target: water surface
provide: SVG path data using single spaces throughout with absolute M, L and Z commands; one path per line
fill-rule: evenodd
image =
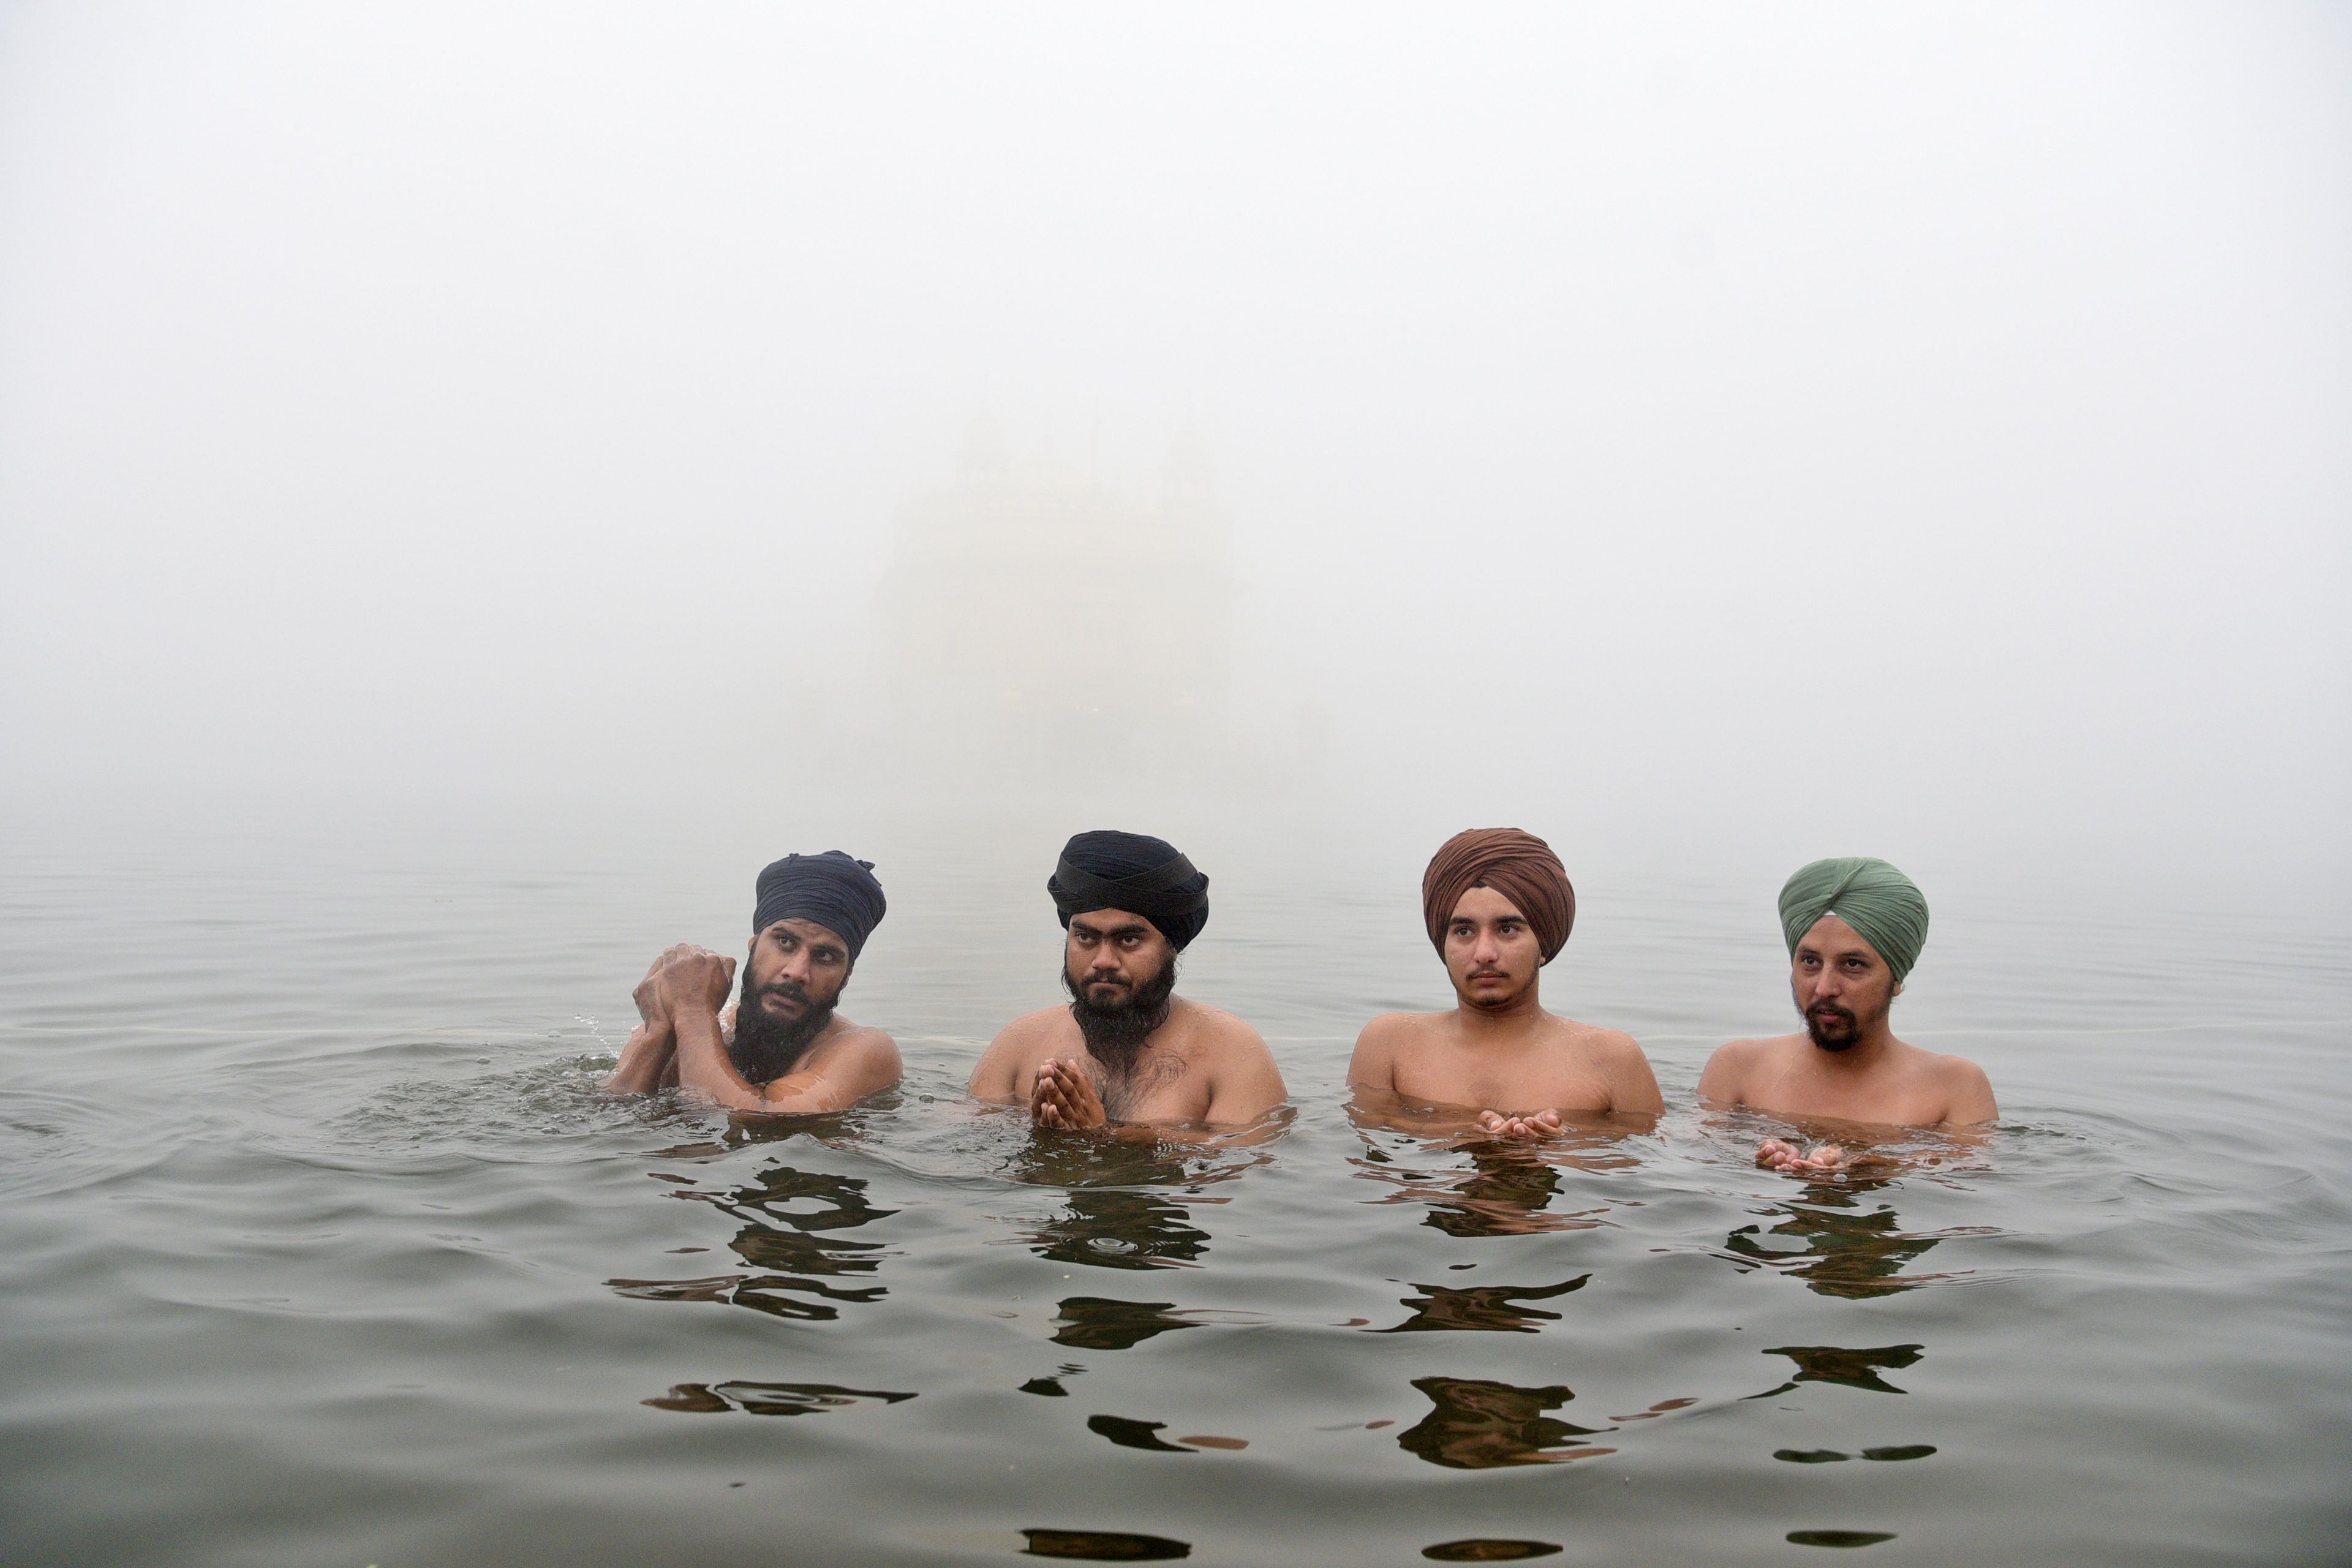
M 226 835 L 159 846 L 18 836 L 0 877 L 0 1516 L 11 1563 L 393 1564 L 702 1560 L 996 1563 L 1024 1557 L 1260 1564 L 1436 1561 L 2322 1563 L 2337 1557 L 2352 1523 L 2352 997 L 2340 910 L 2254 909 L 2228 918 L 1988 879 L 1930 889 L 1937 924 L 1897 1026 L 1986 1066 L 2004 1107 L 1981 1151 L 1885 1179 L 1805 1184 L 1753 1170 L 1764 1122 L 1691 1107 L 1697 1071 L 1713 1045 L 1789 1015 L 1767 886 L 1733 877 L 1600 878 L 1582 886 L 1579 928 L 1546 1000 L 1633 1032 L 1649 1051 L 1670 1105 L 1656 1131 L 1573 1155 L 1456 1150 L 1352 1126 L 1339 1080 L 1355 1031 L 1369 1015 L 1444 1002 L 1443 974 L 1421 937 L 1404 851 L 1187 843 L 1216 879 L 1184 989 L 1255 1021 L 1293 1088 L 1290 1130 L 1237 1152 L 1032 1139 L 1018 1118 L 969 1106 L 968 1068 L 992 1029 L 1053 998 L 1058 934 L 1041 889 L 1057 838 L 1046 825 L 869 824 L 822 844 L 714 835 L 678 856 L 514 834 Z M 661 945 L 681 938 L 733 943 L 747 920 L 751 871 L 782 847 L 830 847 L 837 837 L 880 861 L 893 905 L 844 1003 L 898 1036 L 910 1068 L 903 1088 L 842 1117 L 753 1128 L 667 1101 L 613 1103 L 592 1088 L 630 1023 L 628 987 Z

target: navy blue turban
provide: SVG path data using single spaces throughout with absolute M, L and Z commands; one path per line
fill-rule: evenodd
M 872 873 L 872 863 L 854 858 L 844 852 L 834 850 L 818 855 L 792 854 L 767 866 L 758 876 L 752 931 L 756 934 L 780 920 L 799 918 L 819 924 L 844 938 L 853 964 L 866 939 L 885 916 L 887 906 L 883 889 Z
M 1108 830 L 1082 832 L 1069 839 L 1047 887 L 1065 929 L 1074 916 L 1102 909 L 1118 909 L 1143 916 L 1181 952 L 1202 930 L 1208 919 L 1207 878 L 1169 843 L 1157 837 Z

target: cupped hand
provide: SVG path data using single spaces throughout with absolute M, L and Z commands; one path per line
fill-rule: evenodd
M 1536 1113 L 1507 1115 L 1492 1110 L 1480 1111 L 1480 1127 L 1489 1137 L 1505 1140 L 1541 1140 L 1557 1136 L 1562 1129 L 1557 1110 L 1546 1110 Z
M 1054 1059 L 1043 1064 L 1038 1069 L 1031 1098 L 1032 1120 L 1040 1126 L 1068 1130 L 1085 1130 L 1107 1124 L 1107 1112 L 1089 1075 L 1075 1059 Z
M 1848 1163 L 1846 1152 L 1837 1144 L 1822 1144 L 1807 1153 L 1796 1146 L 1780 1139 L 1766 1139 L 1759 1146 L 1756 1157 L 1758 1164 L 1781 1173 L 1802 1175 L 1829 1174 L 1843 1170 Z

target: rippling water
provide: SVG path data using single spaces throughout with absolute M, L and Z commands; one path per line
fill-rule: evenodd
M 1215 878 L 1214 915 L 1184 987 L 1257 1023 L 1285 1067 L 1296 1121 L 1270 1145 L 1240 1153 L 1031 1141 L 1017 1118 L 968 1106 L 960 1088 L 979 1048 L 1004 1018 L 1052 1000 L 1058 945 L 1041 884 L 1061 830 L 842 832 L 822 843 L 747 836 L 679 854 L 560 847 L 529 835 L 231 835 L 160 847 L 17 837 L 0 880 L 0 1537 L 12 1563 L 982 1563 L 1027 1555 L 1139 1562 L 1565 1561 L 1745 1563 L 1867 1549 L 1870 1562 L 2322 1563 L 2342 1559 L 2352 1528 L 2352 963 L 2341 909 L 2274 908 L 2223 919 L 1990 880 L 1973 889 L 1929 882 L 1935 935 L 1896 1021 L 1907 1037 L 1979 1059 L 2000 1092 L 2004 1120 L 1986 1148 L 1889 1180 L 1804 1184 L 1754 1170 L 1760 1122 L 1700 1117 L 1690 1091 L 1720 1039 L 1780 1027 L 1787 1007 L 1771 888 L 1751 879 L 1581 879 L 1580 930 L 1547 984 L 1547 1001 L 1629 1030 L 1649 1049 L 1671 1110 L 1657 1131 L 1600 1150 L 1454 1152 L 1348 1121 L 1339 1082 L 1355 1030 L 1374 1012 L 1444 1001 L 1412 904 L 1418 859 L 1392 852 L 1187 844 Z M 627 991 L 661 945 L 682 937 L 733 945 L 756 862 L 783 847 L 829 847 L 835 837 L 880 861 L 894 902 L 844 1010 L 894 1030 L 910 1066 L 887 1100 L 808 1124 L 734 1125 L 673 1102 L 612 1103 L 591 1091 L 631 1017 Z

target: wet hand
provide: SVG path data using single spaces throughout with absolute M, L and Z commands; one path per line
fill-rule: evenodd
M 1481 1111 L 1479 1118 L 1481 1128 L 1489 1137 L 1508 1140 L 1541 1140 L 1557 1136 L 1562 1129 L 1558 1111 L 1547 1110 L 1539 1112 L 1522 1115 L 1506 1115 L 1491 1110 Z
M 665 965 L 681 955 L 704 952 L 692 944 L 676 944 L 656 957 L 633 992 L 633 998 L 644 1021 L 650 1025 L 667 1020 L 667 1009 L 660 992 L 660 983 Z
M 1782 1140 L 1768 1139 L 1759 1145 L 1756 1158 L 1759 1165 L 1781 1173 L 1802 1175 L 1830 1174 L 1844 1170 L 1849 1157 L 1840 1145 L 1822 1144 L 1808 1153 Z
M 667 1013 L 687 1005 L 698 1005 L 716 1015 L 731 991 L 736 961 L 691 944 L 681 944 L 667 951 L 656 962 L 649 979 L 655 1000 Z
M 1090 1077 L 1076 1060 L 1057 1058 L 1041 1065 L 1031 1095 L 1032 1118 L 1037 1125 L 1066 1130 L 1082 1130 L 1103 1126 L 1108 1118 Z

